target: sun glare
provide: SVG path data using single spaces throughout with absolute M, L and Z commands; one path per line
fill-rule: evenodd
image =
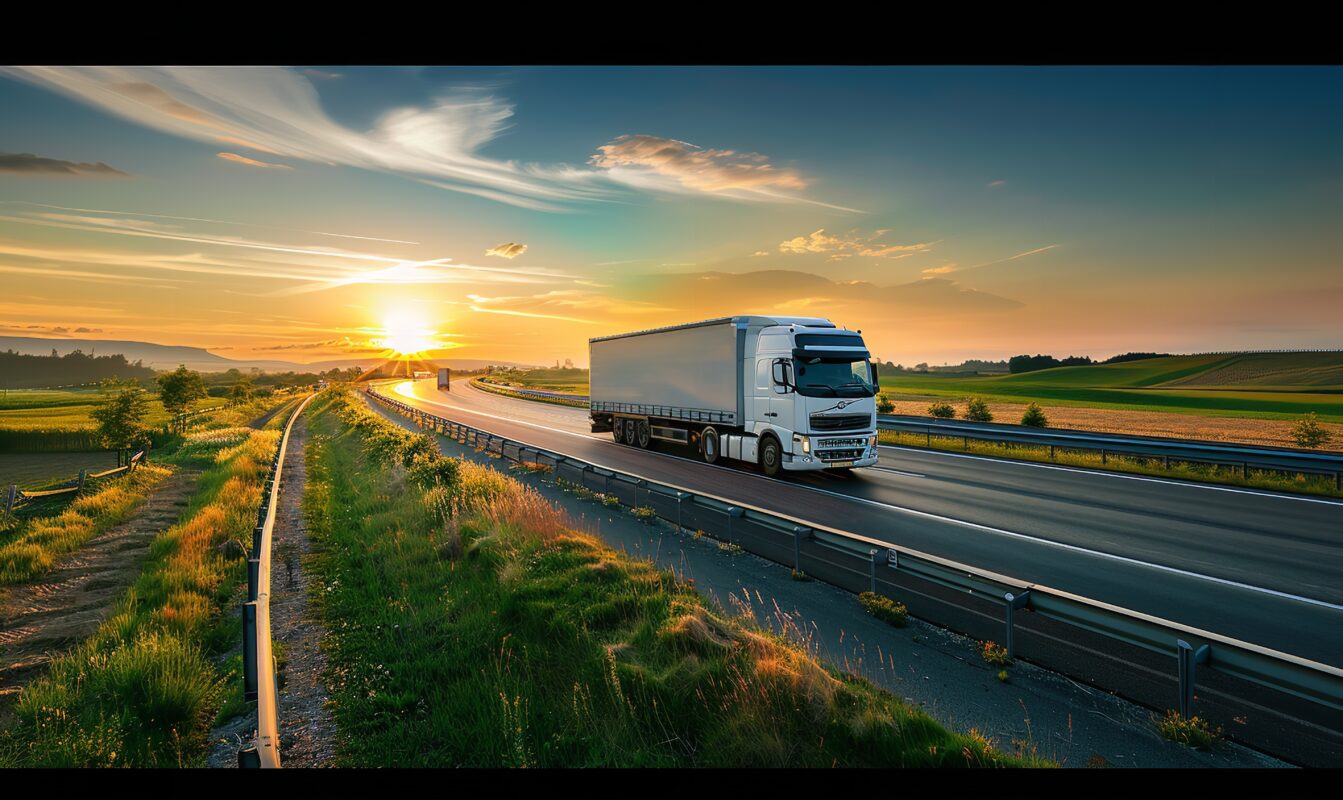
M 411 355 L 434 349 L 438 346 L 433 337 L 436 332 L 429 329 L 422 319 L 410 315 L 383 320 L 383 335 L 373 339 L 373 343 L 402 355 Z

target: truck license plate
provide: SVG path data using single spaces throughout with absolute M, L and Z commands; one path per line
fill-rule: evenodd
M 826 466 L 833 467 L 852 467 L 855 463 L 852 461 L 838 461 L 836 462 L 831 462 Z

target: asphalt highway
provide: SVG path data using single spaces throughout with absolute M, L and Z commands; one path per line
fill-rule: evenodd
M 749 465 L 711 466 L 693 459 L 688 449 L 663 443 L 650 452 L 614 443 L 609 434 L 591 434 L 585 409 L 508 398 L 472 388 L 465 380 L 454 381 L 450 393 L 429 380 L 387 384 L 381 391 L 417 408 L 514 439 L 616 469 L 839 528 L 1335 666 L 1343 666 L 1343 502 L 937 452 L 883 446 L 879 466 L 854 471 L 848 476 L 792 472 L 783 480 L 768 479 Z

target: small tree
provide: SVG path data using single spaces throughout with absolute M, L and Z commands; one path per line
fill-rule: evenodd
M 1031 402 L 1027 407 L 1021 419 L 1021 425 L 1031 427 L 1043 428 L 1048 426 L 1048 420 L 1042 409 L 1038 403 Z
M 894 403 L 884 394 L 878 394 L 876 402 L 876 409 L 878 413 L 887 414 L 894 412 L 895 408 Z
M 229 401 L 231 406 L 238 406 L 249 402 L 255 398 L 255 392 L 250 378 L 240 378 L 231 388 L 229 394 Z
M 993 417 L 986 402 L 980 397 L 976 396 L 969 399 L 965 416 L 967 420 L 979 422 L 991 422 Z
M 929 406 L 928 413 L 933 417 L 940 419 L 950 419 L 955 417 L 956 412 L 953 406 L 944 401 L 937 401 Z
M 1291 436 L 1299 447 L 1312 449 L 1320 447 L 1332 441 L 1332 434 L 1320 424 L 1315 412 L 1309 412 L 1301 417 L 1291 430 Z
M 100 384 L 103 398 L 89 414 L 98 423 L 95 433 L 100 445 L 104 448 L 122 450 L 147 444 L 150 438 L 143 422 L 148 411 L 148 399 L 143 389 L 133 381 L 119 381 L 115 379 L 106 379 Z
M 174 417 L 185 413 L 189 408 L 190 404 L 207 396 L 203 381 L 199 373 L 186 369 L 184 365 L 179 365 L 178 369 L 172 372 L 160 375 L 156 379 L 159 389 L 159 398 L 166 411 Z

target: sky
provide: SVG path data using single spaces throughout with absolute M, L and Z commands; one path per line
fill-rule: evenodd
M 587 338 L 740 313 L 822 316 L 863 333 L 873 354 L 886 362 L 940 364 L 1029 353 L 1102 357 L 1129 351 L 1183 352 L 1339 347 L 1343 334 L 1343 69 L 1292 67 L 601 67 L 431 68 L 314 66 L 285 68 L 0 68 L 0 335 L 132 340 L 203 347 L 228 358 L 319 361 L 395 347 L 434 348 L 460 358 L 587 365 Z

